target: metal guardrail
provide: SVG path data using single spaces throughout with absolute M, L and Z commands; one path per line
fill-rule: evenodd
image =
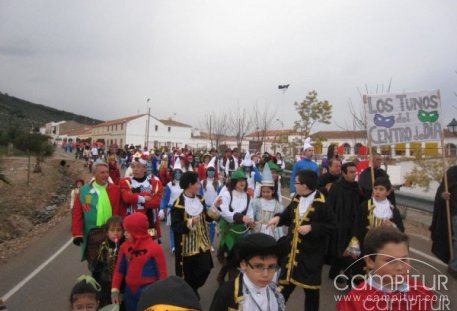
M 433 211 L 434 199 L 428 197 L 406 193 L 400 191 L 396 191 L 395 194 L 397 205 L 418 210 L 425 212 L 432 213 Z
M 397 205 L 425 212 L 432 213 L 433 209 L 434 199 L 432 198 L 415 194 L 407 193 L 400 191 L 396 191 L 395 193 Z M 291 170 L 284 170 L 282 176 L 282 184 L 288 186 L 290 182 L 290 178 Z

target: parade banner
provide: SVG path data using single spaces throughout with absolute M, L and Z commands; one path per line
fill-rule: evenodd
M 364 95 L 364 99 L 367 121 L 367 136 L 372 146 L 393 145 L 403 143 L 433 141 L 437 141 L 441 139 L 442 128 L 441 121 L 442 120 L 439 90 L 418 92 L 376 95 Z

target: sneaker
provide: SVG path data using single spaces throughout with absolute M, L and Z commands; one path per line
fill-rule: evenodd
M 174 255 L 175 249 L 175 247 L 172 247 L 171 251 Z
M 211 252 L 214 252 L 215 250 L 213 246 L 211 246 Z

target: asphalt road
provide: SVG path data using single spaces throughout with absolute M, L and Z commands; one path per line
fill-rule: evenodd
M 80 249 L 70 243 L 70 218 L 68 215 L 63 221 L 44 236 L 36 239 L 31 246 L 22 253 L 13 258 L 6 264 L 0 265 L 0 297 L 5 300 L 9 311 L 38 310 L 54 311 L 69 310 L 69 294 L 76 278 L 80 275 L 88 272 L 85 264 L 80 262 Z M 412 263 L 418 273 L 423 274 L 425 282 L 428 286 L 435 285 L 437 290 L 443 295 L 447 295 L 451 301 L 457 292 L 457 281 L 446 275 L 446 267 L 435 260 L 430 254 L 430 243 L 426 238 L 411 237 L 411 257 L 421 261 Z M 326 277 L 329 267 L 325 267 L 323 273 L 323 281 L 320 298 L 321 310 L 335 310 L 335 296 L 344 293 L 335 289 L 332 282 Z M 215 266 L 205 286 L 200 289 L 201 301 L 204 310 L 208 310 L 213 295 L 217 287 L 216 276 L 220 266 L 214 257 Z M 291 297 L 287 305 L 287 310 L 303 310 L 304 293 L 297 288 Z M 168 234 L 164 234 L 163 245 L 167 255 L 168 270 L 170 274 L 174 274 L 174 259 L 169 248 Z M 457 310 L 457 308 L 450 308 L 442 307 L 436 310 Z M 167 227 L 163 226 L 166 233 Z

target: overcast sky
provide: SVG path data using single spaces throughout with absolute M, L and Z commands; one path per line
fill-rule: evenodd
M 447 122 L 457 115 L 457 98 L 454 94 L 457 90 L 457 0 L 428 1 L 424 0 L 360 0 L 340 1 L 204 0 L 85 1 L 79 0 L 0 0 L 0 91 L 40 104 L 104 120 L 113 119 L 146 111 L 147 97 L 154 116 L 164 119 L 176 113 L 176 120 L 200 127 L 206 112 L 225 111 L 230 107 L 268 104 L 277 111 L 277 116 L 288 129 L 297 118 L 293 102 L 302 100 L 310 90 L 317 89 L 320 99 L 328 99 L 334 106 L 333 122 L 342 125 L 351 123 L 347 107 L 350 98 L 359 109 L 361 105 L 357 89 L 365 90 L 365 84 L 374 93 L 386 88 L 392 78 L 391 90 L 396 92 L 440 89 Z M 284 93 L 277 88 L 279 84 L 291 84 Z M 334 124 L 315 129 L 338 129 Z

